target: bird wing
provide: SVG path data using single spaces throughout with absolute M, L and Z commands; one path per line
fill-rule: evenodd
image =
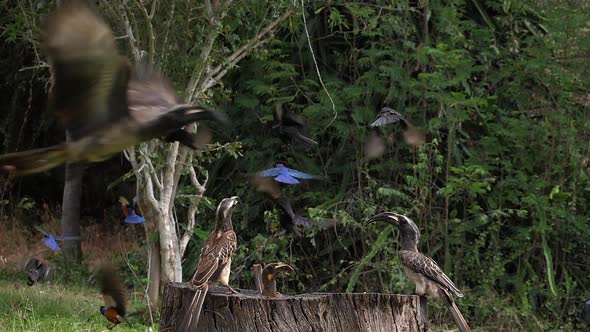
M 146 124 L 155 120 L 181 103 L 181 101 L 175 93 L 171 82 L 161 73 L 152 67 L 145 65 L 137 65 L 134 70 L 128 85 L 127 94 L 129 111 L 134 120 L 141 124 Z
M 70 131 L 74 139 L 85 135 L 89 132 L 106 126 L 128 115 L 126 97 L 126 88 L 129 77 L 129 69 L 128 60 L 119 54 L 110 27 L 96 12 L 87 1 L 67 1 L 58 7 L 50 16 L 47 21 L 45 44 L 52 73 L 52 86 L 50 92 L 50 107 L 54 110 L 61 125 Z
M 299 171 L 293 169 L 287 168 L 287 170 L 288 174 L 294 177 L 300 178 L 303 179 L 318 179 L 321 177 L 314 175 L 310 174 Z
M 288 184 L 298 184 L 300 183 L 298 180 L 287 173 L 288 174 L 281 174 L 275 177 L 274 178 L 275 181 Z
M 302 130 L 304 126 L 305 128 L 305 123 L 302 117 L 299 115 L 289 111 L 285 112 L 284 111 L 282 118 L 282 122 L 284 126 L 294 126 L 301 127 Z
M 402 251 L 400 253 L 400 259 L 403 265 L 407 267 L 414 272 L 422 275 L 441 286 L 447 289 L 457 296 L 459 297 L 463 297 L 462 293 L 453 282 L 443 271 L 434 260 L 418 252 Z
M 142 223 L 146 220 L 143 217 L 136 214 L 133 209 L 130 208 L 129 211 L 130 211 L 128 216 L 124 219 L 124 222 L 132 224 L 137 224 Z
M 377 117 L 371 125 L 372 127 L 383 126 L 388 124 L 400 122 L 404 128 L 407 126 L 406 121 L 402 115 L 398 112 L 390 108 L 386 107 L 380 111 Z
M 110 265 L 105 265 L 100 268 L 98 281 L 99 281 L 100 292 L 103 296 L 106 308 L 113 307 L 118 309 L 118 311 L 124 314 L 126 313 L 127 295 L 125 288 L 114 268 Z
M 272 168 L 261 171 L 256 174 L 263 177 L 274 177 L 280 174 L 281 174 L 281 169 L 277 167 L 273 168 Z
M 219 267 L 224 266 L 235 252 L 237 241 L 235 232 L 232 229 L 221 234 L 217 231 L 214 230 L 205 242 L 200 254 L 199 261 L 195 275 L 193 276 L 192 283 L 198 287 L 207 284 L 212 275 L 217 271 Z
M 52 235 L 47 236 L 49 237 L 44 237 L 43 240 L 44 244 L 50 249 L 53 251 L 60 251 L 61 249 L 57 243 L 55 237 Z

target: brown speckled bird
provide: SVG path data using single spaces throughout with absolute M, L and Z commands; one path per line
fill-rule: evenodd
M 254 274 L 257 291 L 262 295 L 267 297 L 279 299 L 284 296 L 276 290 L 276 278 L 282 273 L 287 273 L 285 272 L 293 273 L 294 271 L 293 267 L 285 263 L 279 262 L 277 263 L 271 263 L 267 264 L 264 268 L 264 270 L 260 264 L 255 264 L 252 269 Z
M 203 245 L 199 259 L 196 272 L 192 279 L 192 283 L 197 289 L 189 307 L 185 312 L 185 317 L 181 325 L 181 332 L 196 331 L 203 303 L 207 293 L 208 287 L 215 282 L 220 281 L 222 285 L 228 288 L 229 293 L 238 293 L 229 284 L 229 280 L 231 269 L 231 260 L 237 247 L 237 238 L 232 226 L 232 214 L 235 207 L 238 203 L 238 196 L 222 199 L 216 211 L 216 225 L 214 229 L 210 234 Z
M 84 0 L 66 0 L 49 16 L 45 33 L 45 44 L 52 75 L 52 85 L 49 98 L 49 107 L 54 111 L 60 125 L 71 134 L 71 141 L 50 147 L 7 154 L 0 157 L 0 168 L 18 175 L 32 174 L 48 170 L 68 161 L 101 161 L 125 149 L 154 138 L 162 138 L 168 141 L 178 141 L 192 148 L 198 147 L 211 136 L 205 130 L 195 136 L 183 130 L 182 126 L 201 120 L 227 121 L 224 115 L 201 106 L 183 104 L 176 95 L 169 81 L 150 66 L 131 67 L 127 58 L 118 52 L 111 29 L 90 3 Z
M 109 329 L 109 330 L 121 323 L 125 323 L 130 324 L 126 317 L 127 315 L 126 309 L 127 303 L 127 293 L 119 277 L 114 268 L 110 265 L 104 265 L 99 269 L 98 280 L 101 295 L 102 293 L 105 305 L 106 306 L 101 306 L 100 309 L 101 314 L 110 322 L 114 324 Z
M 434 260 L 418 251 L 417 247 L 420 237 L 420 233 L 418 228 L 414 221 L 403 215 L 391 212 L 383 212 L 372 217 L 368 222 L 379 221 L 386 222 L 395 226 L 399 229 L 401 245 L 399 256 L 402 265 L 406 273 L 416 286 L 415 292 L 417 295 L 435 298 L 443 301 L 450 311 L 461 332 L 470 332 L 471 330 L 456 304 L 455 305 L 454 296 L 463 297 L 463 293 L 459 290 L 453 282 L 442 270 Z

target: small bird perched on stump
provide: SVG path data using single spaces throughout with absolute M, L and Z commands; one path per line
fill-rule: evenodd
M 126 290 L 114 268 L 110 265 L 104 265 L 99 269 L 98 281 L 100 289 L 100 292 L 103 296 L 105 306 L 101 306 L 100 309 L 101 314 L 110 322 L 115 324 L 108 329 L 110 330 L 120 323 L 125 323 L 130 324 L 126 317 L 127 315 L 126 308 L 128 300 Z
M 27 273 L 28 279 L 27 285 L 31 286 L 47 277 L 50 271 L 50 267 L 48 263 L 44 260 L 40 258 L 36 257 L 29 257 L 26 262 L 24 266 L 24 271 Z
M 267 297 L 279 299 L 284 296 L 276 290 L 276 278 L 282 273 L 288 272 L 293 274 L 294 270 L 293 267 L 285 263 L 279 262 L 277 263 L 271 263 L 267 264 L 264 268 L 264 270 L 260 264 L 254 264 L 252 269 L 254 274 L 257 291 L 262 295 Z
M 192 279 L 192 283 L 197 289 L 189 307 L 185 315 L 180 331 L 189 332 L 197 331 L 197 327 L 203 303 L 207 293 L 209 285 L 214 283 L 220 281 L 223 286 L 227 287 L 230 293 L 238 293 L 229 284 L 229 280 L 231 269 L 231 259 L 234 254 L 237 247 L 237 238 L 232 226 L 232 214 L 235 207 L 238 203 L 238 196 L 222 199 L 216 211 L 216 224 L 214 229 L 210 234 L 203 245 L 199 259 L 196 272 Z
M 417 248 L 420 236 L 419 230 L 415 223 L 409 218 L 403 215 L 391 212 L 384 212 L 371 217 L 368 222 L 381 221 L 386 222 L 397 227 L 400 233 L 401 247 L 399 254 L 400 261 L 406 273 L 416 286 L 415 293 L 420 296 L 430 297 L 443 300 L 459 328 L 460 332 L 470 332 L 471 330 L 456 304 L 455 305 L 454 296 L 463 297 L 463 293 L 459 290 L 453 282 L 442 270 L 435 261 L 419 252 Z

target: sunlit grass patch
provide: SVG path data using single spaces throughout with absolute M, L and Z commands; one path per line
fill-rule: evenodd
M 102 304 L 102 298 L 96 290 L 74 286 L 67 288 L 61 285 L 40 284 L 30 287 L 16 282 L 0 281 L 0 331 L 84 331 L 88 332 L 105 331 L 110 325 L 99 312 L 99 308 Z M 149 331 L 148 327 L 142 324 L 139 317 L 135 319 L 131 318 L 132 327 L 121 325 L 115 328 L 115 331 Z M 137 309 L 145 308 L 145 304 L 134 302 L 130 304 L 131 312 Z

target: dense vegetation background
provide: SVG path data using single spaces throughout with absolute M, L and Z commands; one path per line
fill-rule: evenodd
M 590 224 L 590 89 L 590 4 L 579 1 L 448 0 L 444 1 L 331 1 L 298 2 L 297 13 L 285 22 L 274 39 L 240 62 L 208 95 L 204 102 L 226 110 L 233 122 L 232 128 L 217 140 L 237 143 L 197 155 L 211 179 L 198 210 L 198 224 L 183 267 L 185 279 L 192 275 L 204 233 L 212 227 L 215 204 L 223 197 L 238 195 L 243 200 L 233 219 L 241 243 L 233 267 L 232 282 L 239 287 L 252 287 L 250 268 L 254 262 L 286 261 L 297 267 L 297 274 L 284 284 L 287 293 L 322 291 L 339 292 L 411 292 L 413 288 L 396 259 L 396 235 L 391 227 L 364 224 L 378 209 L 401 211 L 415 220 L 423 233 L 421 249 L 436 260 L 467 295 L 459 304 L 472 325 L 487 330 L 583 330 L 583 303 L 590 294 Z M 2 153 L 61 142 L 63 134 L 45 111 L 48 70 L 42 65 L 43 53 L 27 20 L 46 14 L 53 2 L 4 0 L 0 17 L 0 97 L 4 109 L 0 120 Z M 277 209 L 268 197 L 254 190 L 248 175 L 273 165 L 275 161 L 286 161 L 291 167 L 323 176 L 323 180 L 285 188 L 295 208 L 315 220 L 331 218 L 339 220 L 336 229 L 314 231 L 299 239 L 279 227 Z M 61 203 L 63 167 L 46 174 L 21 178 L 3 178 L 2 195 L 3 227 L 21 226 L 45 203 L 53 210 Z M 116 196 L 133 192 L 133 177 L 107 191 L 112 182 L 129 172 L 130 166 L 120 156 L 88 168 L 82 200 L 84 223 L 116 223 Z M 415 148 L 403 142 L 399 128 L 392 126 L 380 131 L 389 143 L 382 158 L 366 161 L 363 147 L 373 131 L 367 126 L 384 104 L 399 110 L 427 135 L 427 144 Z M 181 23 L 193 12 L 177 8 L 173 19 L 178 48 L 158 50 L 155 60 L 180 88 L 188 81 L 184 74 L 194 60 L 183 51 L 199 42 L 199 35 Z M 269 134 L 272 112 L 277 102 L 303 115 L 320 147 L 307 150 L 287 148 Z M 251 28 L 249 21 L 268 12 L 268 7 L 254 1 L 242 3 L 223 20 L 238 29 L 228 31 L 217 47 L 216 61 L 223 61 L 223 45 L 235 45 Z M 451 324 L 447 313 L 435 305 L 430 317 L 439 325 Z M 180 184 L 176 213 L 186 213 L 183 191 L 191 189 Z M 308 45 L 307 33 L 313 47 L 324 90 Z M 143 254 L 138 254 L 136 264 L 142 269 Z M 158 10 L 169 11 L 167 1 Z M 301 16 L 307 19 L 307 32 Z

